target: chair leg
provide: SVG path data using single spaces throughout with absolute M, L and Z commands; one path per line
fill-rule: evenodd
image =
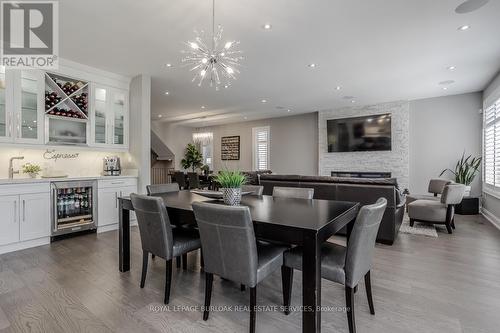
M 256 286 L 252 288 L 250 288 L 250 327 L 249 332 L 251 333 L 255 333 L 256 315 Z
M 284 312 L 287 316 L 290 312 L 290 307 L 292 291 L 293 279 L 293 268 L 282 265 L 281 268 L 282 280 L 283 298 Z
M 201 248 L 200 249 L 200 265 L 203 270 L 204 267 L 204 261 L 203 252 Z
M 177 257 L 176 258 L 176 267 L 179 268 L 181 267 L 181 257 L 179 256 Z
M 454 218 L 451 222 L 451 225 L 453 229 L 456 229 L 455 225 L 455 221 Z
M 209 273 L 205 273 L 206 278 L 205 295 L 205 304 L 204 308 L 203 319 L 204 321 L 208 320 L 209 315 L 209 311 L 211 299 L 213 280 L 213 274 Z
M 349 330 L 350 333 L 355 333 L 356 331 L 355 323 L 354 306 L 354 288 L 351 288 L 346 286 L 345 289 L 346 305 L 347 315 Z
M 172 269 L 172 260 L 167 260 L 166 263 L 166 274 L 165 289 L 164 304 L 168 304 L 169 302 L 171 285 Z
M 243 291 L 247 290 L 246 289 L 246 286 L 243 284 L 240 285 L 240 290 Z
M 155 259 L 155 255 L 153 254 L 151 255 L 152 259 Z
M 147 271 L 148 263 L 149 253 L 145 251 L 143 251 L 143 255 L 142 272 L 140 286 L 142 288 L 144 288 Z
M 187 253 L 186 253 L 182 255 L 182 264 L 183 270 L 187 270 L 187 259 L 188 261 Z
M 365 287 L 369 305 L 371 315 L 375 315 L 374 306 L 372 295 L 371 280 L 371 275 L 369 270 L 364 277 L 365 283 Z
M 410 227 L 413 227 L 414 225 L 414 221 L 415 223 L 414 219 L 410 219 L 410 224 L 409 222 Z
M 452 234 L 452 227 L 450 222 L 446 222 L 446 228 L 448 232 L 448 234 Z

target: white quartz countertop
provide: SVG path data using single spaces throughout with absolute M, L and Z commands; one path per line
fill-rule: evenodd
M 99 180 L 108 180 L 130 178 L 137 178 L 137 176 L 130 175 L 110 176 L 106 176 L 98 175 L 96 176 L 88 176 L 72 177 L 72 176 L 61 178 L 22 178 L 22 177 L 11 179 L 0 179 L 0 185 L 17 184 L 41 183 L 44 183 L 58 181 L 67 181 L 90 180 L 94 179 Z

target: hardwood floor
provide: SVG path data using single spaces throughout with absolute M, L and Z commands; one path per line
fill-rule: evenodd
M 248 330 L 249 317 L 246 311 L 219 312 L 211 311 L 209 321 L 203 322 L 200 308 L 204 299 L 204 274 L 199 270 L 199 253 L 189 256 L 188 271 L 173 268 L 171 300 L 168 310 L 162 308 L 165 262 L 158 258 L 151 260 L 145 287 L 139 289 L 142 255 L 138 231 L 135 227 L 132 233 L 131 272 L 118 273 L 117 232 L 88 235 L 64 240 L 48 245 L 0 256 L 0 333 L 19 332 L 244 332 Z M 457 216 L 455 233 L 449 236 L 444 228 L 439 230 L 439 238 L 401 234 L 393 246 L 377 245 L 372 280 L 376 316 L 370 315 L 363 285 L 354 297 L 358 332 L 499 332 L 500 323 L 500 232 L 480 216 Z M 257 312 L 257 332 L 301 332 L 301 313 L 293 312 L 288 316 L 276 311 Z M 250 289 L 242 292 L 239 285 L 214 277 L 212 306 L 248 306 Z M 259 306 L 280 306 L 282 301 L 280 270 L 270 278 L 265 280 L 257 288 L 257 302 Z M 342 308 L 345 304 L 343 287 L 323 280 L 322 299 L 323 306 Z M 347 332 L 346 314 L 340 311 L 327 311 L 322 314 L 322 332 Z M 295 272 L 292 306 L 301 306 L 301 272 Z M 179 307 L 193 307 L 192 312 Z M 342 237 L 334 240 L 343 243 Z

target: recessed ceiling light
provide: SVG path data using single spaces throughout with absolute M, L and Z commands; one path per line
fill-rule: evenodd
M 168 68 L 172 67 L 172 64 L 171 63 L 167 63 L 165 66 Z
M 448 88 L 447 87 L 443 87 L 443 90 L 447 90 Z
M 340 86 L 338 86 L 334 89 L 338 91 L 342 89 L 342 87 Z
M 446 68 L 451 71 L 452 71 L 456 69 L 456 67 L 454 66 L 450 66 Z
M 267 100 L 266 99 L 262 99 L 261 102 L 263 103 L 267 103 Z
M 224 86 L 225 89 L 229 88 L 229 85 L 227 84 L 225 85 Z
M 171 92 L 167 91 L 166 90 L 165 95 L 169 95 L 170 93 Z
M 489 0 L 468 0 L 456 7 L 455 12 L 458 14 L 463 14 L 472 12 L 478 10 L 489 2 Z
M 246 120 L 247 118 L 245 115 L 244 119 Z
M 291 110 L 289 109 L 287 109 L 287 112 L 291 112 Z
M 262 27 L 264 28 L 262 29 L 269 30 L 272 28 L 272 25 L 268 23 L 264 24 Z
M 162 118 L 162 115 L 160 114 L 159 113 L 158 118 Z
M 202 104 L 201 109 L 205 109 L 205 106 L 203 105 Z
M 464 26 L 460 26 L 458 29 L 458 30 L 463 31 L 470 29 L 470 26 L 468 25 L 462 25 Z
M 355 103 L 355 100 L 351 100 L 351 103 Z
M 317 65 L 314 63 L 310 63 L 308 66 L 308 67 L 313 68 L 315 68 Z

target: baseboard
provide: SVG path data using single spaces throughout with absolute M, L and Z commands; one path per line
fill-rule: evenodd
M 0 254 L 2 254 L 15 251 L 23 250 L 29 248 L 50 244 L 50 237 L 45 237 L 41 238 L 27 241 L 18 242 L 10 244 L 0 246 Z
M 109 231 L 118 230 L 119 225 L 117 224 L 119 223 L 114 223 L 116 224 L 112 224 L 104 226 L 98 226 L 97 233 L 107 232 Z M 130 226 L 137 226 L 137 220 L 131 220 L 130 222 Z
M 498 217 L 497 217 L 489 211 L 483 207 L 481 209 L 481 214 L 491 223 L 498 229 L 500 230 L 500 218 Z

